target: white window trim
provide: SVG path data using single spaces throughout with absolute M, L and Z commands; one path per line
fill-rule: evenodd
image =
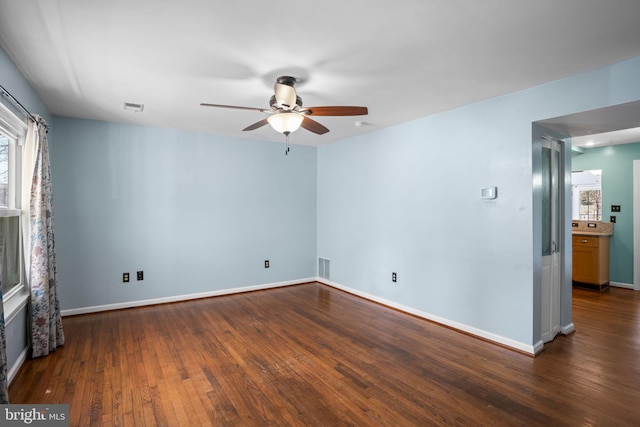
M 3 296 L 5 324 L 8 324 L 26 305 L 29 298 L 27 272 L 23 256 L 22 286 L 13 289 Z M 23 146 L 25 141 L 28 129 L 27 123 L 19 118 L 4 105 L 0 102 L 0 127 L 3 131 L 17 138 L 17 146 Z M 0 209 L 0 216 L 11 216 L 22 215 L 25 213 L 20 209 L 11 208 L 9 209 Z M 16 203 L 20 203 L 21 191 L 18 191 L 16 195 Z M 19 175 L 14 177 L 18 179 Z
M 13 319 L 27 304 L 29 298 L 29 294 L 25 286 L 14 289 L 9 292 L 7 296 L 3 297 L 4 303 L 5 324 L 9 324 Z

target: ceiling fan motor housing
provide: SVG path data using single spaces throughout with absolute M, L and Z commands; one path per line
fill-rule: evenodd
M 297 81 L 296 78 L 289 76 L 281 76 L 276 79 L 276 83 L 282 84 L 293 87 Z
M 270 99 L 269 105 L 270 105 L 272 109 L 277 110 L 279 109 L 279 106 L 276 99 L 275 95 L 272 95 Z M 302 101 L 301 97 L 296 95 L 296 104 L 298 107 L 302 107 L 303 104 Z

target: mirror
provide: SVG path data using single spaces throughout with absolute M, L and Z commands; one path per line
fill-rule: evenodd
M 601 221 L 602 215 L 602 201 L 601 180 L 602 170 L 587 170 L 572 172 L 572 219 L 578 220 Z

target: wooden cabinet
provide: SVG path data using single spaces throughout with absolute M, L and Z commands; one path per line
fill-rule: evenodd
M 573 264 L 572 277 L 574 285 L 585 285 L 589 287 L 595 287 L 600 290 L 609 286 L 609 243 L 610 239 L 608 235 L 603 236 L 593 235 L 572 235 L 573 253 Z

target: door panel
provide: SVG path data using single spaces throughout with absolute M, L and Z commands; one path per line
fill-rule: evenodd
M 543 342 L 550 342 L 560 331 L 560 303 L 562 259 L 561 237 L 561 220 L 563 212 L 561 178 L 564 174 L 562 158 L 562 142 L 544 139 L 542 150 L 542 210 L 542 287 L 541 294 L 542 302 L 541 333 Z

